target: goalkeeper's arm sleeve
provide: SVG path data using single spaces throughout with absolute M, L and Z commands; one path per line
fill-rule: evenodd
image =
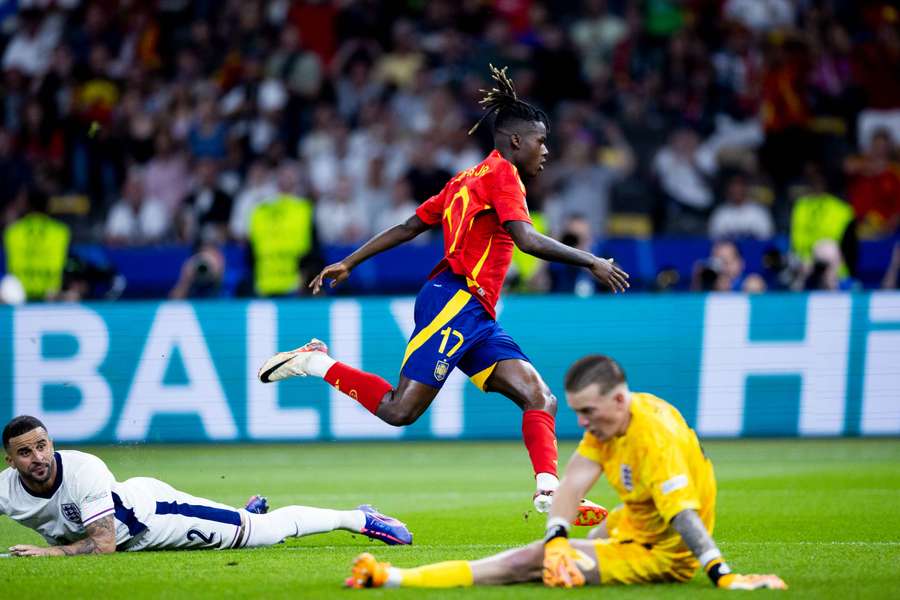
M 712 581 L 714 585 L 718 585 L 719 581 L 722 577 L 731 573 L 729 566 L 725 563 L 719 550 L 696 511 L 692 509 L 686 509 L 677 514 L 672 521 L 672 526 L 681 536 L 685 543 L 697 558 Z

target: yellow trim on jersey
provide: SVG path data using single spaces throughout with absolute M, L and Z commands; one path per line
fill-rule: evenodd
M 485 250 L 473 269 L 472 274 L 473 279 L 477 278 L 490 251 L 492 243 L 493 235 L 490 236 L 489 241 Z
M 465 215 L 470 201 L 470 197 L 466 186 L 462 186 L 459 190 L 453 197 L 449 206 L 448 207 L 448 211 L 452 207 L 457 197 L 461 197 L 463 202 L 462 201 L 461 220 Z M 454 251 L 458 238 L 461 227 L 461 225 L 457 227 L 451 245 L 446 253 L 450 254 Z M 449 222 L 449 214 L 448 216 L 448 224 Z
M 470 379 L 477 387 L 483 391 L 486 391 L 485 387 L 488 379 L 495 369 L 498 363 L 495 362 L 488 367 L 471 376 Z
M 462 310 L 472 296 L 469 292 L 462 290 L 458 290 L 455 294 L 429 324 L 411 339 L 407 346 L 401 366 L 401 370 L 410 356 L 414 352 L 419 348 L 432 336 L 436 333 Z

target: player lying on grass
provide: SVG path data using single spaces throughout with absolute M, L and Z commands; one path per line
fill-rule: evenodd
M 394 568 L 366 553 L 356 558 L 347 585 L 354 587 L 444 587 L 504 584 L 542 580 L 548 586 L 572 587 L 590 584 L 686 582 L 701 565 L 716 586 L 729 589 L 786 588 L 784 582 L 775 575 L 739 575 L 731 572 L 711 536 L 715 518 L 716 486 L 712 467 L 694 434 L 675 407 L 650 394 L 629 391 L 622 368 L 609 357 L 597 355 L 581 359 L 570 368 L 564 380 L 568 405 L 577 413 L 579 425 L 587 431 L 569 464 L 553 502 L 544 540 L 481 560 L 444 562 L 410 569 Z M 624 504 L 613 510 L 603 524 L 591 531 L 590 540 L 568 540 L 568 528 L 580 500 L 604 472 Z
M 222 549 L 267 546 L 279 543 L 288 537 L 297 537 L 343 529 L 391 544 L 410 544 L 413 538 L 404 524 L 363 505 L 354 510 L 342 511 L 300 506 L 288 506 L 269 512 L 265 497 L 254 496 L 242 510 L 181 492 L 156 479 L 139 477 L 117 482 L 102 460 L 90 454 L 76 451 L 56 451 L 44 425 L 34 417 L 20 416 L 11 420 L 3 430 L 2 439 L 9 468 L 0 473 L 0 513 L 40 533 L 52 547 L 19 544 L 8 549 L 16 556 L 73 555 L 145 550 L 186 549 Z
M 258 376 L 264 384 L 296 376 L 319 376 L 387 423 L 400 427 L 413 423 L 427 410 L 452 370 L 458 367 L 482 390 L 500 392 L 523 410 L 522 434 L 536 477 L 535 508 L 544 513 L 550 508 L 552 492 L 558 487 L 555 427 L 556 399 L 517 343 L 497 324 L 495 308 L 515 246 L 534 257 L 583 267 L 615 291 L 626 291 L 628 275 L 609 261 L 568 246 L 535 231 L 529 215 L 520 171 L 530 178 L 538 175 L 546 159 L 547 114 L 518 98 L 506 71 L 490 67 L 496 87 L 484 96 L 485 117 L 494 114 L 494 149 L 481 163 L 454 176 L 438 194 L 424 202 L 408 220 L 377 235 L 340 262 L 327 266 L 310 284 L 316 294 L 327 279 L 332 287 L 347 279 L 353 269 L 368 258 L 410 240 L 440 223 L 443 229 L 445 254 L 419 293 L 415 305 L 415 328 L 406 349 L 397 388 L 375 374 L 364 372 L 328 357 L 326 344 L 316 339 L 295 350 L 276 354 L 261 366 Z M 593 507 L 586 505 L 583 512 L 587 518 Z

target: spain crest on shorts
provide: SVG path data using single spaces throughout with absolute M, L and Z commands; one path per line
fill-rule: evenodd
M 77 524 L 81 524 L 82 522 L 80 511 L 77 505 L 73 503 L 62 503 L 61 508 L 62 512 L 65 518 L 70 521 Z
M 434 372 L 434 376 L 437 381 L 443 381 L 446 377 L 449 371 L 449 363 L 443 359 L 436 362 Z

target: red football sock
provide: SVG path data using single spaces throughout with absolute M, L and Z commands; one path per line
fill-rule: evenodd
M 555 432 L 555 417 L 542 410 L 526 410 L 523 415 L 522 429 L 523 439 L 530 457 L 535 473 L 547 473 L 557 476 L 558 454 L 557 442 Z
M 332 385 L 340 391 L 358 402 L 374 415 L 384 396 L 393 389 L 391 384 L 379 376 L 359 370 L 340 362 L 335 362 L 326 373 L 324 377 L 325 381 Z

